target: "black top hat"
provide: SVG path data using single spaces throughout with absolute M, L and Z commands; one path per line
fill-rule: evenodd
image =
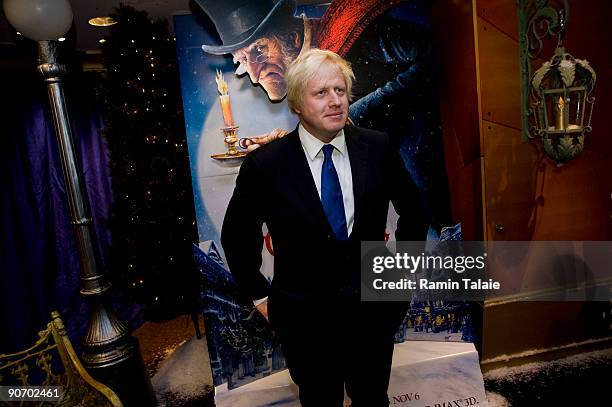
M 223 45 L 219 46 L 207 45 L 202 45 L 202 49 L 209 53 L 218 55 L 227 54 L 246 46 L 258 38 L 276 17 L 292 17 L 296 7 L 296 0 L 194 0 L 209 16 L 215 25 L 221 38 Z

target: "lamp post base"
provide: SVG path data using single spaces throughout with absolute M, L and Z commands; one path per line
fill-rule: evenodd
M 111 307 L 95 296 L 90 303 L 90 316 L 87 328 L 82 340 L 83 352 L 81 359 L 90 374 L 97 380 L 105 384 L 115 391 L 125 406 L 157 406 L 157 401 L 140 352 L 138 340 L 129 334 L 127 325 L 120 320 Z

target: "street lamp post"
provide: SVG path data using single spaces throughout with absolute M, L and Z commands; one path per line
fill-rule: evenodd
M 4 12 L 12 26 L 26 37 L 39 42 L 38 70 L 47 86 L 71 217 L 80 264 L 82 287 L 80 292 L 87 299 L 90 306 L 90 318 L 82 341 L 83 349 L 82 361 L 93 376 L 113 389 L 122 400 L 125 406 L 149 406 L 157 404 L 140 352 L 137 339 L 130 335 L 127 326 L 115 313 L 105 299 L 105 294 L 111 287 L 102 270 L 91 213 L 74 147 L 73 139 L 63 91 L 62 78 L 66 72 L 66 67 L 58 62 L 58 39 L 66 33 L 72 24 L 72 11 L 68 0 L 4 0 Z

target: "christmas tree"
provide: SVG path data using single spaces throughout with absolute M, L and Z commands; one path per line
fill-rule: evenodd
M 113 243 L 110 253 L 110 277 L 114 284 L 129 298 L 145 304 L 150 318 L 170 317 L 180 312 L 193 311 L 198 292 L 191 245 L 196 239 L 193 203 L 174 39 L 165 20 L 152 21 L 146 13 L 121 5 L 112 16 L 117 23 L 109 27 L 109 34 L 102 42 L 103 59 L 106 70 L 100 92 L 105 111 L 106 135 L 111 153 L 111 171 L 113 180 L 114 198 L 111 220 Z

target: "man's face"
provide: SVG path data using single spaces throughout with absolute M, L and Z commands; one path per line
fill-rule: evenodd
M 330 63 L 324 63 L 318 71 L 316 76 L 308 82 L 304 90 L 302 103 L 300 107 L 294 109 L 298 115 L 303 126 L 314 136 L 326 143 L 330 141 L 345 124 L 348 116 L 348 98 L 345 80 L 341 73 L 340 69 L 335 65 Z
M 286 95 L 287 87 L 284 76 L 288 65 L 291 61 L 284 53 L 279 40 L 273 37 L 263 37 L 245 47 L 234 52 L 234 60 L 240 64 L 236 73 L 240 74 L 247 72 L 253 84 L 260 83 L 272 101 L 281 100 Z

